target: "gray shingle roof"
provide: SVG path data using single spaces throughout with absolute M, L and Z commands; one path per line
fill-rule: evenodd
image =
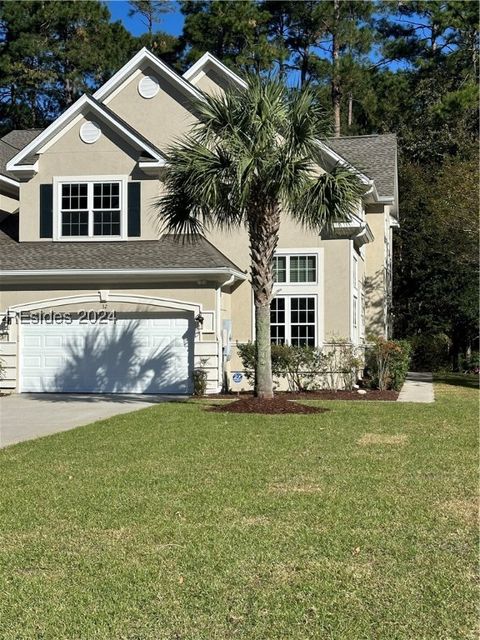
M 28 144 L 44 130 L 40 128 L 35 128 L 33 129 L 29 129 L 13 130 L 1 138 L 2 141 L 6 142 L 12 146 L 19 150 L 23 148 Z
M 384 134 L 382 135 L 372 135 L 334 138 L 327 141 L 327 145 L 349 162 L 356 168 L 374 181 L 379 195 L 389 197 L 396 197 L 397 151 L 397 140 L 395 134 Z
M 17 242 L 5 233 L 0 233 L 0 269 L 5 270 L 41 270 L 124 269 L 212 269 L 225 267 L 241 271 L 238 267 L 202 236 L 193 242 L 183 242 L 184 238 L 176 239 L 171 235 L 164 235 L 159 240 L 147 241 L 101 242 Z
M 11 131 L 0 139 L 0 174 L 15 179 L 17 178 L 6 170 L 6 163 L 12 158 L 23 148 L 39 135 L 42 129 L 28 129 L 24 130 L 13 130 Z

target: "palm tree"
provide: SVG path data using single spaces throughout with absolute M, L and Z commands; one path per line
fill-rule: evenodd
M 328 134 L 328 123 L 311 90 L 289 91 L 279 82 L 252 76 L 247 79 L 248 88 L 243 90 L 230 89 L 223 95 L 206 96 L 197 106 L 198 122 L 191 132 L 168 151 L 164 195 L 156 203 L 166 231 L 175 234 L 197 235 L 212 227 L 222 228 L 245 227 L 248 231 L 251 260 L 250 274 L 255 306 L 256 350 L 255 395 L 264 398 L 273 398 L 273 385 L 271 367 L 270 310 L 274 278 L 273 262 L 282 214 L 291 216 L 301 224 L 317 232 L 335 221 L 346 219 L 361 195 L 360 183 L 353 173 L 339 166 L 328 172 L 322 172 L 322 147 L 318 142 Z

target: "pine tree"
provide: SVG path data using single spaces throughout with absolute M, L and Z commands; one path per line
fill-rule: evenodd
M 0 45 L 0 127 L 3 132 L 16 128 L 45 126 L 74 101 L 85 91 L 93 91 L 127 61 L 135 47 L 135 41 L 119 22 L 111 23 L 109 10 L 101 2 L 38 2 L 29 0 L 20 3 L 4 1 L 0 6 L 0 22 L 2 26 Z
M 276 51 L 275 46 L 270 43 L 267 35 L 269 14 L 258 4 L 252 0 L 228 0 L 196 1 L 189 0 L 181 2 L 181 11 L 186 16 L 182 38 L 184 59 L 186 66 L 197 60 L 207 50 L 224 62 L 244 70 L 259 71 L 271 69 L 274 63 Z

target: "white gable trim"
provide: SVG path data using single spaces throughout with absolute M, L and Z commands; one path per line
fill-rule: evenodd
M 94 94 L 94 98 L 102 102 L 113 93 L 122 82 L 136 71 L 147 61 L 155 70 L 164 75 L 178 85 L 181 90 L 196 99 L 202 99 L 202 94 L 185 80 L 182 76 L 179 75 L 148 50 L 144 47 Z
M 21 161 L 26 157 L 45 149 L 48 142 L 58 134 L 60 138 L 68 129 L 68 125 L 87 107 L 97 113 L 101 119 L 108 122 L 113 128 L 121 133 L 124 137 L 135 145 L 146 151 L 159 163 L 165 164 L 165 159 L 161 156 L 159 152 L 138 137 L 115 118 L 105 111 L 93 100 L 88 95 L 84 94 L 48 127 L 41 133 L 36 138 L 9 161 L 6 166 L 7 171 L 23 171 L 27 170 L 35 172 L 38 170 L 38 162 L 33 165 L 21 165 Z
M 4 184 L 18 188 L 19 188 L 19 181 L 3 175 L 0 175 L 0 183 L 4 183 Z
M 245 89 L 247 88 L 247 83 L 214 56 L 207 51 L 202 57 L 183 74 L 184 78 L 193 84 L 203 76 L 204 68 L 209 65 L 213 67 L 239 87 Z

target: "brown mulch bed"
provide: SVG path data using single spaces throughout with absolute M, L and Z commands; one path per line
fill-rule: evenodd
M 297 402 L 292 402 L 289 395 L 288 399 L 285 394 L 276 395 L 273 399 L 262 399 L 253 397 L 251 394 L 245 394 L 239 399 L 228 404 L 217 405 L 213 405 L 208 408 L 209 411 L 223 413 L 227 412 L 232 413 L 251 413 L 277 415 L 282 414 L 302 414 L 323 413 L 329 411 L 329 409 L 304 405 Z M 232 399 L 232 394 L 225 396 L 208 396 L 219 398 Z
M 288 398 L 288 400 L 303 400 L 307 399 L 314 400 L 340 400 L 369 401 L 396 401 L 400 392 L 389 390 L 385 391 L 373 390 L 366 390 L 367 394 L 358 394 L 357 391 L 325 391 L 316 391 L 296 393 L 284 392 L 277 392 L 274 398 Z M 208 395 L 208 399 L 233 399 L 237 397 L 241 399 L 246 398 L 253 398 L 252 392 L 243 392 L 239 394 L 216 394 Z

